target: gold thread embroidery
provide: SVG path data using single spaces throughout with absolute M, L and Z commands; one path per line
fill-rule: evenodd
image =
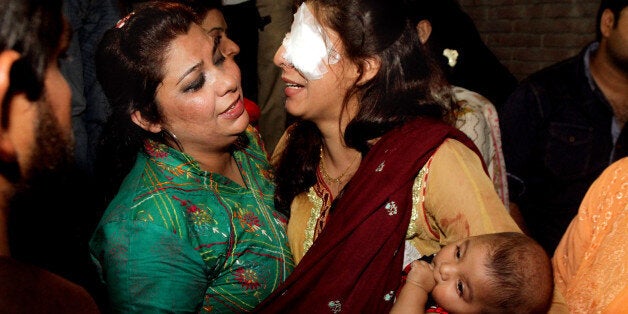
M 310 215 L 306 226 L 305 233 L 305 238 L 303 244 L 304 249 L 303 254 L 305 254 L 313 244 L 314 237 L 314 233 L 319 216 L 323 205 L 323 201 L 317 194 L 314 187 L 311 187 L 308 192 L 307 196 L 310 201 L 313 205 L 310 211 Z
M 423 188 L 424 190 L 425 181 L 428 171 L 428 167 L 424 166 L 419 172 L 415 179 L 412 189 L 412 203 L 410 223 L 407 230 L 406 239 L 410 239 L 414 237 L 418 234 L 417 220 L 419 219 L 419 214 L 417 208 L 423 205 L 424 199 Z

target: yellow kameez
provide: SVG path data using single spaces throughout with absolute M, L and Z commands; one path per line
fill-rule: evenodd
M 440 147 L 416 177 L 413 189 L 413 213 L 408 232 L 408 238 L 422 255 L 430 255 L 437 252 L 444 245 L 472 235 L 505 231 L 521 231 L 509 215 L 494 189 L 492 182 L 483 170 L 481 162 L 477 155 L 457 140 L 447 140 Z M 316 221 L 322 202 L 312 187 L 308 193 L 302 193 L 295 198 L 291 206 L 291 215 L 288 226 L 288 236 L 295 262 L 299 262 L 309 247 L 313 231 L 312 220 Z
M 495 190 L 493 183 L 484 170 L 478 155 L 463 144 L 453 139 L 448 139 L 438 149 L 417 175 L 413 188 L 413 211 L 407 234 L 407 238 L 421 255 L 430 255 L 439 251 L 441 247 L 469 236 L 491 233 L 511 231 L 522 232 L 511 217 Z M 313 224 L 308 222 L 317 220 L 322 201 L 314 191 L 313 187 L 308 192 L 299 194 L 291 203 L 291 214 L 287 229 L 289 244 L 293 254 L 295 263 L 298 264 L 309 248 L 313 231 Z M 554 288 L 554 297 L 548 314 L 569 313 L 562 294 Z M 274 157 L 280 156 L 284 143 L 283 138 L 274 153 Z

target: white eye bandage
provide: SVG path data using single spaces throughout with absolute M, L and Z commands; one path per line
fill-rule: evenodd
M 297 69 L 309 80 L 313 80 L 320 79 L 327 71 L 326 64 L 335 64 L 340 60 L 340 56 L 338 52 L 333 49 L 333 45 L 321 26 L 317 21 L 308 8 L 304 2 L 294 15 L 294 20 L 291 26 L 291 31 L 284 37 L 283 44 L 285 51 L 283 58 Z

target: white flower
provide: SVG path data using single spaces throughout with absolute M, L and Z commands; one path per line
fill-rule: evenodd
M 443 54 L 448 60 L 448 64 L 450 67 L 454 67 L 456 65 L 459 54 L 458 54 L 457 50 L 446 48 L 448 49 L 444 49 Z

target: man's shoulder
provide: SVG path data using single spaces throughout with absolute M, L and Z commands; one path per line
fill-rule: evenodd
M 0 308 L 8 312 L 15 310 L 19 312 L 76 313 L 99 313 L 98 307 L 93 299 L 84 288 L 43 269 L 23 263 L 8 257 L 1 257 L 0 262 Z
M 585 71 L 585 66 L 583 52 L 577 55 L 554 64 L 535 72 L 523 80 L 522 80 L 509 101 L 520 102 L 524 100 L 528 102 L 531 98 L 546 104 L 551 103 L 562 103 L 574 101 L 580 102 L 591 97 L 591 91 Z
M 523 80 L 522 84 L 543 85 L 559 85 L 563 86 L 571 82 L 577 82 L 585 79 L 583 68 L 584 68 L 584 62 L 580 54 L 564 60 L 563 60 L 535 72 L 525 79 Z

